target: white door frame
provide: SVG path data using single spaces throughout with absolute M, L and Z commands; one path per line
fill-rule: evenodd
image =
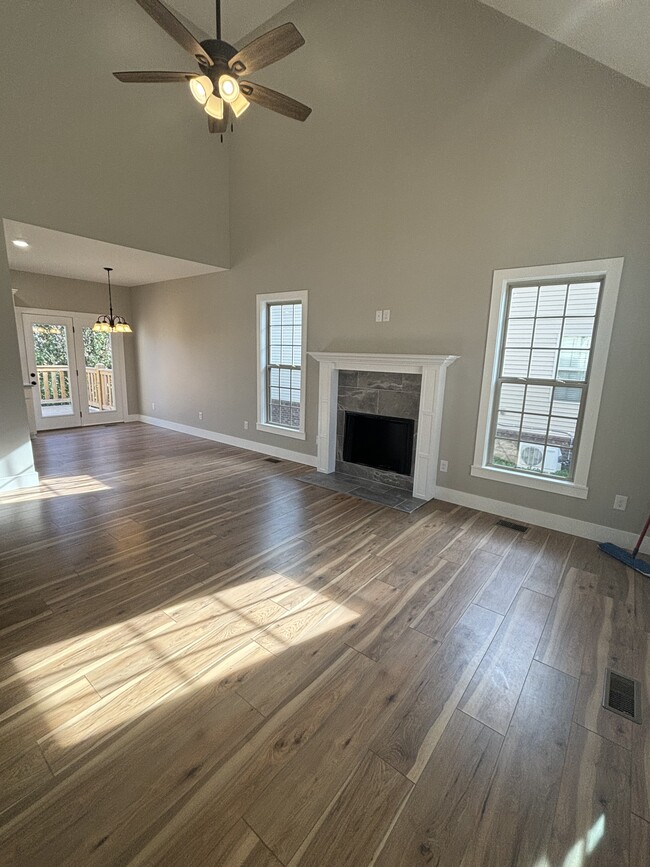
M 37 394 L 33 395 L 38 430 L 57 428 L 98 425 L 122 422 L 128 417 L 125 360 L 123 340 L 124 334 L 115 332 L 111 333 L 114 364 L 114 389 L 116 410 L 93 413 L 88 412 L 86 376 L 77 376 L 77 387 L 73 388 L 71 382 L 71 393 L 73 397 L 74 415 L 52 417 L 43 422 L 40 410 L 40 401 Z M 25 317 L 42 317 L 63 318 L 71 321 L 74 329 L 72 336 L 72 345 L 74 356 L 70 358 L 70 369 L 85 369 L 85 360 L 83 347 L 82 328 L 92 326 L 96 318 L 93 314 L 79 312 L 15 306 L 15 311 L 21 363 L 25 383 L 30 381 L 28 356 L 24 326 Z M 78 397 L 76 407 L 74 399 L 75 392 Z

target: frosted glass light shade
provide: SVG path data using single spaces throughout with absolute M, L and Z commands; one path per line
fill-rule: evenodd
M 212 117 L 219 120 L 223 119 L 224 113 L 224 107 L 223 100 L 219 97 L 213 94 L 208 99 L 204 107 L 205 112 Z
M 239 85 L 235 77 L 225 74 L 220 76 L 218 84 L 220 94 L 223 100 L 228 103 L 233 103 L 239 97 L 240 93 Z
M 231 108 L 235 116 L 238 117 L 247 109 L 250 104 L 248 100 L 244 96 L 241 92 L 240 92 L 236 99 L 231 102 Z
M 204 105 L 214 90 L 212 82 L 208 76 L 203 75 L 195 78 L 190 79 L 189 83 L 192 94 L 197 101 Z

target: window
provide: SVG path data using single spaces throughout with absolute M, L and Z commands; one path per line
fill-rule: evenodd
M 473 475 L 583 497 L 587 497 L 587 479 L 622 264 L 622 259 L 495 272 Z
M 289 292 L 276 295 L 258 295 L 258 418 L 257 429 L 303 439 L 305 438 L 304 420 L 305 394 L 303 377 L 305 366 L 307 298 L 307 292 Z

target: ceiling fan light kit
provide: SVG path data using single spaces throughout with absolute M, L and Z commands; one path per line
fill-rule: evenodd
M 210 133 L 224 133 L 231 125 L 231 116 L 240 117 L 252 102 L 293 119 L 305 121 L 311 112 L 309 107 L 283 94 L 242 78 L 284 58 L 304 44 L 304 39 L 292 23 L 284 24 L 258 37 L 239 51 L 221 38 L 221 2 L 216 0 L 217 38 L 199 42 L 160 0 L 135 0 L 139 5 L 178 43 L 197 61 L 200 72 L 118 72 L 113 74 L 122 82 L 134 83 L 188 82 L 192 95 L 203 107 L 208 116 L 208 125 Z

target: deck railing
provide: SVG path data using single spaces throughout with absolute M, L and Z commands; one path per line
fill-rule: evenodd
M 68 365 L 37 365 L 39 387 L 42 406 L 66 405 L 71 403 L 69 369 Z M 113 370 L 99 366 L 94 367 L 86 367 L 86 380 L 89 408 L 98 411 L 115 409 L 114 395 Z
M 69 369 L 67 365 L 39 365 L 37 367 L 41 404 L 44 406 L 59 404 L 69 404 L 71 401 L 70 397 L 69 378 Z
M 113 390 L 113 371 L 99 366 L 94 368 L 86 367 L 86 379 L 88 394 L 89 408 L 99 410 L 107 410 L 115 408 Z

